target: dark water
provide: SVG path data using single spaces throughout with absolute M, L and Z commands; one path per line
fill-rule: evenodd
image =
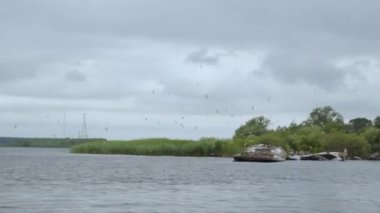
M 297 162 L 291 161 L 279 163 L 247 163 L 233 162 L 228 158 L 155 157 L 112 155 L 90 155 L 70 154 L 67 149 L 25 148 L 0 148 L 0 212 L 195 212 L 380 212 L 380 162 L 358 161 L 332 162 Z

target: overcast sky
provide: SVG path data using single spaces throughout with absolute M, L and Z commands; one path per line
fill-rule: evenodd
M 342 114 L 346 121 L 356 117 L 366 117 L 371 119 L 380 114 L 380 29 L 378 25 L 380 18 L 380 2 L 376 0 L 346 0 L 342 1 L 320 0 L 267 0 L 263 1 L 243 0 L 196 0 L 190 1 L 168 0 L 82 0 L 64 1 L 42 0 L 0 0 L 0 136 L 64 137 L 77 137 L 82 128 L 83 112 L 87 115 L 88 137 L 105 137 L 111 139 L 123 139 L 155 137 L 186 138 L 214 137 L 229 138 L 240 125 L 255 116 L 263 115 L 271 120 L 271 127 L 304 121 L 314 107 L 329 105 Z

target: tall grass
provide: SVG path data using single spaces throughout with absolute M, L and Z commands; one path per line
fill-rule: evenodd
M 144 139 L 125 141 L 90 142 L 77 145 L 71 147 L 71 153 L 76 153 L 110 154 L 146 155 L 157 156 L 231 156 L 240 151 L 240 148 L 230 140 L 225 140 L 210 138 L 204 138 L 198 141 L 169 139 L 163 138 L 154 138 L 152 139 Z

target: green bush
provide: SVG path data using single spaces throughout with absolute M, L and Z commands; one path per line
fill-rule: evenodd
M 370 151 L 370 145 L 364 137 L 357 135 L 353 133 L 347 134 L 349 133 L 335 132 L 335 133 L 331 133 L 327 135 L 326 136 L 325 143 L 324 147 L 326 151 L 330 151 L 343 152 L 345 148 L 346 149 L 348 150 L 348 156 L 351 157 L 357 156 L 364 157 L 368 156 L 368 155 Z

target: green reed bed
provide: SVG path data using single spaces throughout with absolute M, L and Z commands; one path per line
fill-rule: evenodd
M 198 141 L 188 140 L 182 140 L 159 138 L 155 138 L 151 139 L 144 139 L 125 141 L 90 142 L 77 145 L 71 147 L 71 153 L 112 154 L 144 155 L 158 156 L 231 156 L 240 151 L 240 148 L 230 140 L 225 140 L 210 138 L 205 138 Z

